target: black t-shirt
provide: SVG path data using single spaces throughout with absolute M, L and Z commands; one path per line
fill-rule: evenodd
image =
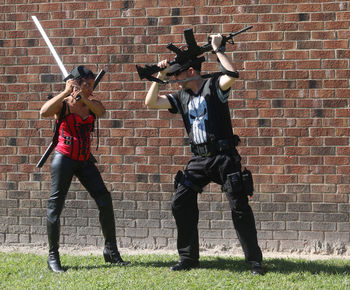
M 169 111 L 174 114 L 179 113 L 182 115 L 185 126 L 192 143 L 197 144 L 203 144 L 215 140 L 232 138 L 233 136 L 230 113 L 229 112 L 228 102 L 229 90 L 225 91 L 222 91 L 219 86 L 219 77 L 214 77 L 205 81 L 198 94 L 194 94 L 191 90 L 181 90 L 167 95 L 169 101 L 172 107 Z

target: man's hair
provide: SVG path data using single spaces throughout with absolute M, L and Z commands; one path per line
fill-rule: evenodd
M 201 72 L 201 70 L 202 62 L 195 62 L 190 66 L 199 73 Z

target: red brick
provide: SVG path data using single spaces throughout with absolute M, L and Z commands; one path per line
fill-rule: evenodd
M 185 0 L 170 4 L 152 0 L 106 2 L 102 1 L 32 4 L 12 0 L 2 11 L 1 51 L 0 120 L 0 163 L 8 165 L 1 174 L 2 185 L 1 199 L 20 196 L 19 187 L 28 187 L 24 193 L 36 199 L 35 213 L 43 211 L 45 195 L 37 193 L 50 190 L 49 162 L 40 171 L 34 166 L 52 137 L 52 120 L 40 118 L 39 111 L 48 93 L 62 91 L 64 87 L 60 70 L 32 21 L 28 21 L 28 12 L 40 11 L 39 18 L 68 69 L 80 63 L 89 65 L 96 70 L 105 67 L 107 74 L 95 94 L 107 107 L 107 114 L 100 121 L 100 149 L 95 151 L 96 137 L 94 133 L 93 152 L 99 162 L 99 168 L 108 188 L 114 190 L 112 196 L 117 201 L 115 210 L 117 218 L 139 217 L 133 226 L 145 225 L 144 219 L 155 214 L 154 208 L 165 208 L 171 218 L 170 202 L 173 191 L 173 178 L 178 170 L 183 170 L 191 155 L 181 116 L 171 114 L 166 110 L 148 110 L 144 104 L 144 98 L 151 83 L 139 79 L 134 65 L 156 64 L 159 59 L 173 59 L 174 55 L 166 47 L 167 43 L 184 44 L 183 30 L 193 26 L 197 43 L 204 44 L 211 33 L 230 33 L 251 24 L 254 28 L 234 38 L 235 46 L 227 45 L 227 54 L 240 72 L 240 77 L 234 84 L 228 101 L 235 133 L 241 135 L 242 141 L 238 148 L 243 164 L 253 171 L 256 192 L 251 202 L 255 214 L 266 224 L 257 223 L 258 228 L 270 228 L 269 236 L 284 249 L 302 243 L 299 239 L 315 237 L 321 241 L 329 229 L 339 229 L 339 225 L 348 219 L 350 183 L 348 119 L 350 115 L 347 98 L 349 94 L 348 81 L 350 75 L 348 41 L 350 34 L 348 30 L 349 6 L 347 2 L 287 0 L 284 4 L 279 0 L 262 0 L 259 5 L 251 5 L 249 0 L 223 1 Z M 222 203 L 221 185 L 213 184 L 206 188 L 200 204 L 202 210 L 212 209 L 225 220 L 217 225 L 217 230 L 231 218 L 228 203 Z M 27 224 L 33 223 L 25 210 L 18 210 L 25 202 L 20 203 L 16 202 L 10 213 L 0 207 L 0 216 L 4 212 Z M 77 181 L 73 183 L 69 199 L 86 198 L 87 194 Z M 202 72 L 213 72 L 218 70 L 215 56 L 208 53 Z M 275 210 L 276 204 L 284 204 L 283 212 L 262 216 L 263 210 Z M 162 93 L 178 90 L 177 85 L 161 86 Z M 53 83 L 40 83 L 43 75 L 52 75 Z M 7 240 L 29 239 L 9 232 Z M 212 215 L 203 215 L 201 222 L 207 226 Z M 138 201 L 148 201 L 140 204 L 145 210 L 134 212 Z M 121 231 L 124 235 L 126 222 L 120 221 Z M 98 225 L 97 217 L 90 217 L 90 223 Z M 321 230 L 317 235 L 311 230 L 311 221 L 313 229 Z M 29 231 L 38 232 L 31 224 Z M 90 238 L 95 241 L 100 238 L 94 235 Z M 172 241 L 164 237 L 164 244 Z M 68 210 L 67 216 L 76 214 Z M 284 223 L 293 218 L 293 223 Z M 36 241 L 38 235 L 30 237 Z

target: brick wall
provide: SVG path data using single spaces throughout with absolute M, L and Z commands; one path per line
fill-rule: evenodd
M 253 24 L 253 29 L 235 38 L 236 46 L 227 46 L 228 54 L 233 59 L 242 76 L 235 84 L 229 101 L 235 133 L 241 136 L 242 143 L 239 149 L 244 163 L 254 174 L 256 192 L 251 202 L 255 214 L 261 247 L 266 251 L 291 251 L 344 254 L 349 252 L 350 239 L 349 212 L 350 173 L 349 156 L 349 75 L 350 2 L 346 1 L 251 0 L 97 1 L 45 1 L 3 0 L 0 4 L 0 236 L 0 244 L 46 244 L 45 208 L 50 186 L 49 162 L 40 170 L 34 166 L 49 143 L 52 132 L 52 120 L 39 117 L 39 110 L 48 94 L 59 92 L 64 86 L 59 69 L 31 19 L 31 15 L 37 16 L 68 69 L 83 63 L 95 71 L 103 68 L 108 72 L 95 93 L 107 107 L 107 115 L 100 120 L 100 149 L 95 153 L 101 172 L 114 201 L 118 239 L 122 247 L 175 248 L 176 229 L 170 208 L 174 174 L 185 166 L 189 156 L 188 142 L 180 118 L 162 110 L 147 110 L 144 105 L 144 96 L 151 83 L 139 80 L 134 64 L 153 64 L 166 57 L 173 57 L 166 48 L 167 43 L 183 44 L 183 29 L 193 27 L 198 43 L 204 44 L 210 33 L 228 33 Z M 62 244 L 99 245 L 103 243 L 95 204 L 78 182 L 73 181 L 62 216 Z M 211 184 L 200 197 L 200 240 L 203 248 L 236 249 L 237 241 L 230 217 L 229 207 L 218 185 Z M 217 71 L 216 59 L 208 53 L 208 60 L 203 71 Z M 164 85 L 164 92 L 176 88 Z

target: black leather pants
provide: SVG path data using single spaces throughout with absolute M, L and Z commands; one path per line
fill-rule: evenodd
M 47 204 L 47 228 L 49 247 L 49 252 L 58 252 L 59 245 L 60 225 L 60 216 L 63 209 L 65 200 L 74 174 L 86 189 L 97 204 L 99 211 L 99 219 L 102 229 L 103 234 L 105 239 L 105 243 L 116 244 L 115 221 L 111 196 L 105 185 L 97 168 L 92 160 L 82 161 L 76 161 L 71 159 L 56 151 L 51 164 L 51 179 L 52 177 L 51 194 Z

